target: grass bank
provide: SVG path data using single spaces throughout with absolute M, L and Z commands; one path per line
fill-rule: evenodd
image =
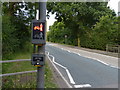
M 18 75 L 3 77 L 2 81 L 3 85 L 2 87 L 5 88 L 36 88 L 36 73 L 32 73 L 28 74 Z M 8 73 L 12 73 L 26 71 L 36 70 L 37 68 L 34 66 L 32 66 L 30 61 L 22 61 L 24 62 L 19 62 L 3 63 L 2 66 L 2 72 L 3 74 Z M 51 71 L 46 61 L 45 70 L 45 88 L 57 88 L 57 85 L 56 85 Z M 25 53 L 27 52 L 22 53 L 18 52 L 20 53 L 16 53 L 14 56 L 14 59 L 30 59 L 31 57 L 31 53 Z

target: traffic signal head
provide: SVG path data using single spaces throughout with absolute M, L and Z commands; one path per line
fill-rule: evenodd
M 46 34 L 45 35 L 46 31 L 46 21 L 42 21 L 38 20 L 40 21 L 34 20 L 32 22 L 32 36 L 31 34 L 32 38 L 32 44 L 45 44 L 46 42 L 45 36 Z

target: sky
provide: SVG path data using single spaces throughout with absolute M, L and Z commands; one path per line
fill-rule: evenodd
M 47 23 L 47 32 L 49 30 L 49 26 L 53 25 L 56 20 L 55 18 L 55 14 L 51 14 L 50 12 L 50 18 L 48 20 L 46 17 Z
M 117 14 L 118 10 L 118 3 L 120 0 L 110 0 L 108 4 L 112 10 L 113 8 Z M 120 9 L 120 6 L 119 7 Z
M 120 0 L 111 0 L 108 3 L 109 6 L 110 6 L 111 9 L 113 9 L 117 13 L 118 12 L 118 3 Z M 53 25 L 56 20 L 55 20 L 55 14 L 52 15 L 50 12 L 50 18 L 49 19 L 46 18 L 47 19 L 47 32 L 49 30 L 49 26 Z M 120 5 L 119 8 L 120 8 Z M 119 9 L 120 10 L 120 9 Z

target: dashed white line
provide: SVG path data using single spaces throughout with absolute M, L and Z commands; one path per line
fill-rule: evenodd
M 107 63 L 106 63 L 100 60 L 101 59 L 93 58 L 94 57 L 82 56 L 87 58 L 94 59 L 94 60 L 97 60 L 99 62 L 105 65 L 112 67 L 112 68 L 117 68 L 117 69 L 120 69 L 119 67 L 114 66 Z M 73 53 L 78 55 L 81 56 L 79 53 L 76 53 L 76 52 L 72 52 L 70 50 L 67 50 L 62 48 L 62 50 L 64 50 L 74 54 Z M 115 57 L 112 57 L 112 56 L 102 55 L 103 56 L 109 57 L 114 59 L 119 59 Z M 101 55 L 102 54 L 92 53 L 97 55 Z M 84 51 L 85 52 L 91 53 L 91 52 L 88 51 Z M 81 51 L 81 50 L 78 50 L 78 51 Z M 77 50 L 77 49 L 76 49 Z
M 66 50 L 70 53 L 72 52 L 70 50 Z
M 90 53 L 98 55 L 104 56 L 114 59 L 119 59 L 116 57 L 114 57 L 106 55 L 101 54 L 88 51 L 85 51 L 76 49 L 74 49 L 79 51 L 82 52 L 80 51 Z
M 81 85 L 74 85 L 75 88 L 90 88 L 92 86 L 89 84 L 85 84 Z
M 65 50 L 63 48 L 60 49 Z
M 93 59 L 107 66 L 114 68 L 120 69 L 120 68 L 109 64 L 104 62 L 99 59 L 91 57 L 85 56 L 84 57 L 91 59 Z
M 76 53 L 80 56 L 82 56 L 78 53 Z

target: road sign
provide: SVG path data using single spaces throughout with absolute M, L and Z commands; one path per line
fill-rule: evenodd
M 32 44 L 45 44 L 46 42 L 45 36 L 46 28 L 46 21 L 34 20 L 32 22 L 32 36 L 31 34 L 32 38 Z

